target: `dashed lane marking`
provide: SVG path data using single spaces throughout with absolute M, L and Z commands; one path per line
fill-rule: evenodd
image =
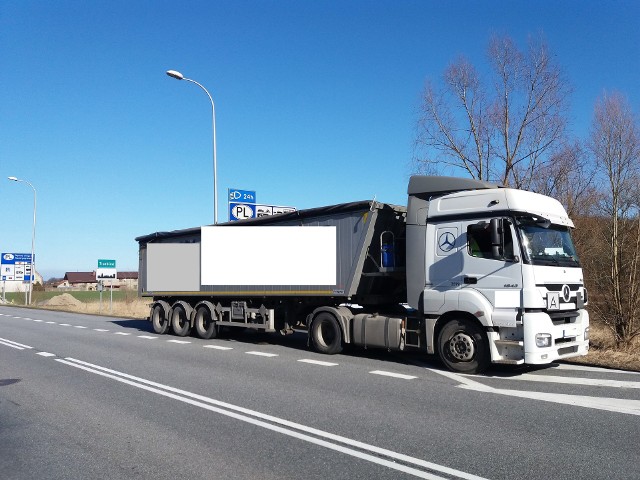
M 340 364 L 336 363 L 323 361 L 308 359 L 301 359 L 296 361 L 298 361 L 298 362 L 316 365 L 320 366 L 324 366 L 328 367 L 333 366 L 337 366 Z
M 156 339 L 159 337 L 155 336 L 143 335 L 139 335 L 136 337 L 144 339 Z
M 107 329 L 103 329 L 95 328 L 92 330 L 99 332 L 106 332 L 110 331 Z
M 416 379 L 417 377 L 415 376 L 384 371 L 379 370 L 375 370 L 368 373 L 377 375 L 390 377 L 408 380 Z
M 132 334 L 131 333 L 125 332 L 114 332 L 115 336 L 116 335 L 128 336 Z
M 249 351 L 244 353 L 251 355 L 267 357 L 275 357 L 280 356 L 277 354 L 264 352 L 254 351 Z
M 89 327 L 77 325 L 75 326 L 74 327 L 74 328 L 81 329 L 86 329 Z
M 56 355 L 52 353 L 46 352 L 38 352 L 37 355 L 45 357 L 55 357 Z
M 205 345 L 204 348 L 227 351 L 227 350 L 231 350 L 234 348 L 230 347 L 221 346 L 213 345 Z
M 184 344 L 188 344 L 192 343 L 190 341 L 176 340 L 168 340 L 166 341 L 170 343 Z

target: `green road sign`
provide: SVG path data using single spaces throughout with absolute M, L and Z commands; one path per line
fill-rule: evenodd
M 98 262 L 98 268 L 116 268 L 116 260 L 111 260 L 99 259 Z

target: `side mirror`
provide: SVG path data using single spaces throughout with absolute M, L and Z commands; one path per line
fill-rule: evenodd
M 492 255 L 494 259 L 498 260 L 503 258 L 502 251 L 502 223 L 500 219 L 496 218 L 492 218 L 490 221 L 490 231 L 492 250 Z

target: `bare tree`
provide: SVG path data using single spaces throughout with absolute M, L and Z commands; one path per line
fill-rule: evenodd
M 640 335 L 640 224 L 638 189 L 640 178 L 640 133 L 637 122 L 626 99 L 619 92 L 611 95 L 604 94 L 596 103 L 589 145 L 595 159 L 602 184 L 603 200 L 600 204 L 601 214 L 607 218 L 609 255 L 608 275 L 603 275 L 598 287 L 605 295 L 607 302 L 597 306 L 600 317 L 613 331 L 616 343 L 620 345 L 628 344 L 635 337 Z
M 550 161 L 540 166 L 530 180 L 528 188 L 539 193 L 556 198 L 565 206 L 569 217 L 574 218 L 599 214 L 596 209 L 601 197 L 595 183 L 595 166 L 588 160 L 588 156 L 580 142 L 576 141 L 572 143 L 563 143 L 550 157 Z
M 464 56 L 448 66 L 444 72 L 442 85 L 439 89 L 431 82 L 427 82 L 423 94 L 416 143 L 420 168 L 429 171 L 462 170 L 474 178 L 501 182 L 506 185 L 528 188 L 539 167 L 548 163 L 565 132 L 565 111 L 570 89 L 543 41 L 530 39 L 527 50 L 522 53 L 510 37 L 493 37 L 489 43 L 488 56 L 492 72 L 492 81 L 489 86 L 484 85 L 476 68 Z

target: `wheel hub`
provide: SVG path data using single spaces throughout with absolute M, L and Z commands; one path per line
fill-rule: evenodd
M 473 340 L 469 335 L 462 333 L 457 333 L 449 340 L 449 349 L 452 356 L 460 361 L 469 361 L 473 359 L 475 352 L 475 348 Z

